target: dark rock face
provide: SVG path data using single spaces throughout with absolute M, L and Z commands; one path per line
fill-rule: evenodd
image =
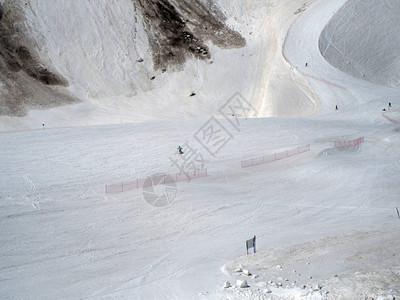
M 51 85 L 57 85 L 68 86 L 68 81 L 59 74 L 50 71 L 41 64 L 40 60 L 32 54 L 27 45 L 24 45 L 25 38 L 23 33 L 14 25 L 17 20 L 16 18 L 17 14 L 15 12 L 9 14 L 9 18 L 4 12 L 3 5 L 0 4 L 0 56 L 4 61 L 8 67 L 9 70 L 13 72 L 23 71 L 33 78 L 37 79 L 44 84 Z M 11 10 L 16 8 L 10 7 Z
M 230 29 L 223 23 L 224 19 L 223 15 L 210 1 L 192 0 L 132 0 L 137 8 L 142 14 L 149 40 L 153 53 L 153 57 L 155 69 L 165 69 L 169 66 L 179 65 L 183 64 L 188 56 L 191 55 L 199 59 L 211 59 L 211 54 L 204 42 L 210 40 L 216 45 L 223 48 L 230 48 L 243 47 L 246 43 L 244 38 L 238 33 Z
M 38 53 L 39 41 L 32 36 L 28 27 L 27 16 L 33 17 L 29 2 L 10 0 L 0 0 L 0 115 L 15 116 L 23 116 L 31 109 L 46 109 L 57 106 L 74 103 L 81 101 L 70 95 L 65 88 L 69 86 L 69 81 L 50 64 L 46 58 L 39 57 Z M 151 48 L 155 70 L 160 70 L 164 73 L 176 67 L 181 67 L 188 57 L 193 57 L 203 60 L 211 59 L 212 54 L 206 42 L 210 41 L 215 45 L 222 48 L 235 48 L 245 46 L 246 42 L 244 38 L 225 24 L 225 17 L 211 0 L 131 0 L 136 12 L 134 18 L 141 15 Z M 92 1 L 92 5 L 96 5 L 96 1 Z M 139 58 L 138 63 L 144 60 Z
M 64 87 L 68 86 L 68 81 L 60 74 L 53 70 L 51 66 L 45 66 L 40 60 L 34 52 L 34 47 L 30 42 L 20 25 L 24 15 L 22 10 L 11 1 L 7 1 L 0 5 L 0 81 L 3 86 L 3 91 L 0 100 L 0 115 L 19 116 L 25 115 L 27 110 L 31 108 L 48 108 L 77 101 L 66 94 L 59 89 L 50 88 L 50 86 L 57 86 Z

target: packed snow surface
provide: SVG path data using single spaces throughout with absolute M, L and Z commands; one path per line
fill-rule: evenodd
M 183 69 L 165 73 L 169 78 L 167 83 L 152 81 L 148 90 L 130 96 L 125 81 L 116 86 L 103 75 L 104 83 L 90 87 L 97 100 L 82 97 L 80 103 L 46 110 L 32 110 L 24 117 L 2 116 L 2 129 L 15 130 L 0 133 L 0 294 L 2 299 L 111 299 L 392 299 L 400 297 L 399 231 L 400 221 L 396 211 L 400 204 L 400 96 L 398 89 L 347 74 L 327 62 L 320 51 L 320 36 L 333 16 L 338 20 L 345 0 L 297 1 L 221 1 L 219 5 L 231 25 L 247 39 L 245 48 L 220 49 L 210 43 L 215 62 L 208 65 L 203 61 L 188 58 Z M 208 177 L 177 183 L 170 205 L 159 207 L 150 206 L 142 189 L 133 189 L 122 193 L 106 194 L 105 185 L 143 178 L 160 173 L 172 174 L 181 172 L 173 162 L 183 165 L 193 149 L 197 152 L 196 167 L 208 169 Z M 53 60 L 56 69 L 68 79 L 70 92 L 79 98 L 86 90 L 81 84 L 93 81 L 91 69 L 98 66 L 92 55 L 87 52 L 87 60 L 75 63 L 84 67 L 80 73 L 72 67 L 71 57 L 64 53 L 64 61 Z M 289 150 L 309 144 L 311 150 L 289 158 L 242 169 L 240 161 Z M 238 110 L 229 115 L 221 108 L 237 91 L 243 96 L 245 106 L 251 104 L 252 117 Z M 209 144 L 203 132 L 211 123 L 225 139 Z M 116 7 L 97 21 L 113 24 L 109 18 L 130 13 Z M 352 141 L 364 137 L 362 144 L 349 147 L 334 147 L 334 141 Z M 246 255 L 245 242 L 255 235 L 257 252 Z M 52 43 L 65 28 L 48 28 Z M 55 8 L 48 2 L 38 2 L 37 9 L 49 10 Z M 45 51 L 58 53 L 61 46 L 49 43 Z M 111 86 L 123 92 L 124 96 L 112 97 Z M 385 26 L 399 27 L 392 17 Z M 374 53 L 364 52 L 368 61 L 376 58 Z M 165 186 L 160 184 L 153 193 L 163 193 Z M 104 43 L 104 49 L 110 49 L 121 45 Z M 178 145 L 183 147 L 185 155 L 176 154 Z M 199 75 L 194 81 L 187 78 L 192 72 Z M 98 14 L 106 1 L 98 1 Z M 180 88 L 188 83 L 194 83 L 183 92 Z M 104 68 L 113 72 L 114 67 L 104 64 Z M 193 90 L 198 93 L 191 98 L 186 97 Z M 100 62 L 106 52 L 99 51 Z M 79 84 L 71 80 L 82 76 Z M 81 124 L 101 125 L 68 127 Z M 32 18 L 31 22 L 46 22 Z
M 352 0 L 347 2 L 327 24 L 321 34 L 320 41 L 320 50 L 323 55 L 331 64 L 339 69 L 356 77 L 379 84 L 391 87 L 400 87 L 400 74 L 398 71 L 400 67 L 400 36 L 398 33 L 398 26 L 392 26 L 399 23 L 400 17 L 398 13 L 400 10 L 400 2 L 396 0 L 387 0 L 382 2 L 371 0 Z

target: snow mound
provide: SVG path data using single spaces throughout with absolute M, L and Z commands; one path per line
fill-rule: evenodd
M 230 272 L 232 276 L 239 276 L 232 271 L 239 263 L 252 271 L 260 274 L 259 278 L 249 278 L 248 283 L 252 289 L 256 289 L 255 293 L 261 293 L 258 288 L 265 287 L 267 281 L 272 295 L 279 297 L 275 299 L 300 299 L 305 296 L 309 299 L 325 299 L 327 294 L 332 299 L 359 299 L 365 297 L 369 299 L 388 299 L 396 296 L 400 291 L 400 269 L 396 263 L 396 257 L 390 254 L 399 252 L 400 247 L 391 237 L 391 233 L 377 232 L 355 232 L 351 234 L 337 236 L 281 248 L 261 250 L 257 254 L 242 256 L 226 265 L 226 270 Z M 381 257 L 387 257 L 383 261 Z M 297 270 L 301 270 L 300 274 Z
M 383 85 L 390 87 L 400 87 L 400 57 L 399 53 L 400 37 L 398 31 L 400 24 L 400 19 L 399 15 L 400 7 L 400 1 L 394 0 L 377 1 L 375 0 L 350 0 L 336 13 L 325 27 L 321 34 L 319 41 L 319 47 L 322 54 L 327 61 L 335 67 L 351 75 L 370 82 Z

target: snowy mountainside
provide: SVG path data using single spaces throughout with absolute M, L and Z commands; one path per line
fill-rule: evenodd
M 339 27 L 345 0 L 274 0 L 162 1 L 165 10 L 151 6 L 152 0 L 133 1 L 119 0 L 0 1 L 1 37 L 0 64 L 9 74 L 1 73 L 1 101 L 18 99 L 20 115 L 0 117 L 0 136 L 0 296 L 6 299 L 311 299 L 400 299 L 399 229 L 400 185 L 400 95 L 398 89 L 359 78 L 327 61 L 320 50 L 320 36 L 327 24 L 337 25 L 339 37 L 352 25 Z M 256 110 L 249 118 L 221 117 L 220 108 L 237 90 Z M 185 45 L 190 46 L 174 60 L 169 57 L 159 66 L 155 64 L 165 53 L 157 53 L 159 35 L 173 38 L 175 33 L 191 40 L 186 44 L 164 41 L 163 48 L 178 52 Z M 222 31 L 235 38 L 230 45 L 219 46 L 212 34 L 206 37 L 200 21 L 203 16 Z M 160 184 L 146 189 L 132 185 L 159 173 L 176 174 L 176 188 Z M 378 1 L 374 15 L 394 34 L 400 23 L 380 13 L 389 1 Z M 169 32 L 161 23 L 143 18 L 172 13 L 176 32 Z M 177 176 L 194 167 L 207 169 L 207 176 L 179 182 Z M 187 20 L 183 5 L 204 5 L 206 10 Z M 392 45 L 372 38 L 367 40 L 375 49 L 381 44 L 390 55 L 398 50 Z M 256 235 L 257 253 L 246 254 L 245 241 Z M 381 60 L 374 52 L 361 51 L 363 61 Z M 152 200 L 168 196 L 168 205 L 160 207 Z M 122 192 L 109 194 L 108 185 L 121 187 Z M 37 109 L 37 100 L 46 101 L 47 108 Z M 243 167 L 242 161 L 255 162 L 252 167 Z M 184 147 L 184 155 L 178 154 L 177 145 Z
M 81 100 L 89 98 L 102 98 L 114 96 L 131 96 L 140 91 L 147 91 L 153 88 L 150 79 L 161 65 L 164 69 L 174 56 L 178 65 L 183 64 L 186 51 L 192 51 L 196 57 L 211 59 L 210 54 L 203 55 L 197 51 L 197 46 L 203 42 L 197 38 L 197 25 L 194 25 L 193 35 L 186 24 L 190 14 L 197 8 L 187 3 L 182 3 L 187 13 L 182 17 L 168 1 L 138 2 L 126 1 L 2 1 L 1 33 L 3 40 L 2 58 L 4 74 L 10 75 L 2 78 L 3 83 L 2 95 L 9 101 L 2 104 L 4 115 L 26 114 L 24 103 L 31 109 L 41 105 L 45 107 L 64 103 L 55 94 L 52 103 L 45 101 L 41 95 L 19 94 L 9 87 L 13 82 L 27 74 L 31 77 L 30 85 L 35 85 L 40 91 L 52 86 L 62 86 L 73 95 Z M 229 38 L 223 39 L 218 37 L 226 37 L 227 33 L 236 34 L 216 18 L 223 14 L 211 16 L 211 11 L 207 23 L 209 32 L 202 32 L 203 40 L 210 36 L 217 36 L 212 40 L 224 47 L 230 46 Z M 17 113 L 10 112 L 7 105 L 14 97 L 23 102 L 20 109 Z M 233 47 L 243 47 L 246 41 L 238 33 Z M 23 93 L 29 88 L 29 83 L 15 83 Z M 25 63 L 21 49 L 25 50 L 32 59 Z M 48 74 L 39 74 L 48 69 L 58 70 Z M 12 64 L 20 64 L 20 69 L 12 69 Z M 205 7 L 199 7 L 199 12 L 203 11 Z M 37 66 L 34 70 L 28 64 Z M 162 56 L 166 63 L 159 61 Z M 187 36 L 191 36 L 191 41 L 187 41 Z M 160 56 L 161 50 L 167 53 Z M 198 44 L 192 42 L 196 37 Z M 196 21 L 204 16 L 198 16 Z M 150 51 L 149 42 L 153 51 Z
M 295 12 L 299 7 L 298 1 L 285 1 L 279 4 L 275 1 L 211 1 L 207 0 L 187 1 L 134 1 L 130 0 L 108 1 L 45 1 L 1 0 L 0 34 L 8 46 L 0 51 L 1 72 L 0 81 L 0 130 L 38 128 L 44 123 L 49 127 L 86 125 L 204 117 L 214 114 L 238 90 L 257 110 L 257 116 L 286 116 L 307 115 L 318 111 L 318 99 L 306 82 L 295 81 L 289 86 L 284 78 L 292 80 L 290 68 L 281 58 L 276 62 L 284 65 L 285 71 L 274 63 L 281 53 L 280 37 L 296 16 Z M 25 61 L 19 54 L 19 49 L 25 49 L 31 59 Z M 10 58 L 19 65 L 18 69 L 10 69 Z M 306 103 L 301 107 L 293 105 L 299 101 Z M 287 10 L 292 12 L 286 16 L 281 13 Z M 277 27 L 276 22 L 282 22 L 283 26 Z

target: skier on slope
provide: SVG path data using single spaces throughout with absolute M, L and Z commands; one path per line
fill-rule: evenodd
M 177 149 L 178 149 L 179 153 L 179 154 L 183 154 L 183 150 L 180 145 L 179 145 Z

